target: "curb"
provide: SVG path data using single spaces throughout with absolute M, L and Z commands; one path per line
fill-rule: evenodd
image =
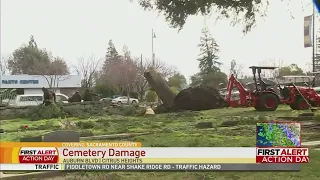
M 19 180 L 24 179 L 43 178 L 49 178 L 53 177 L 62 176 L 71 172 L 61 171 L 51 171 L 47 172 L 36 172 L 32 173 L 16 174 L 4 174 L 1 172 L 0 176 L 1 180 Z
M 302 142 L 302 146 L 316 146 L 320 145 L 320 141 L 312 141 L 303 143 Z
M 146 132 L 144 133 L 130 133 L 118 134 L 102 135 L 96 136 L 80 137 L 80 140 L 99 140 L 110 139 L 123 138 L 136 136 L 143 135 L 147 135 L 152 133 L 150 132 Z

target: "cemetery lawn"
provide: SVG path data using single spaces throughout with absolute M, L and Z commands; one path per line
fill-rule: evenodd
M 116 142 L 121 140 L 142 142 L 143 146 L 162 147 L 240 147 L 254 147 L 256 139 L 255 133 L 256 129 L 255 125 L 259 120 L 267 121 L 276 119 L 279 116 L 296 116 L 300 112 L 291 111 L 286 105 L 273 112 L 257 112 L 250 108 L 244 109 L 240 108 L 212 110 L 197 112 L 187 112 L 163 114 L 149 117 L 130 117 L 116 116 L 92 117 L 89 119 L 80 119 L 72 118 L 68 120 L 77 122 L 81 127 L 79 131 L 83 136 L 88 135 L 98 135 L 128 133 L 136 133 L 151 132 L 152 134 L 119 139 L 115 139 Z M 272 173 L 266 172 L 262 173 L 242 172 L 113 172 L 109 173 L 105 172 L 87 172 L 71 173 L 67 176 L 52 178 L 52 180 L 74 179 L 75 180 L 81 179 L 112 180 L 136 180 L 134 179 L 148 180 L 152 179 L 159 180 L 173 179 L 182 180 L 215 179 L 219 180 L 240 179 L 246 179 L 251 180 L 260 179 L 320 179 L 320 151 L 312 150 L 309 164 L 302 165 L 302 172 L 286 172 Z M 35 121 L 29 121 L 21 119 L 13 120 L 1 120 L 1 128 L 5 129 L 7 133 L 1 135 L 1 141 L 19 141 L 20 137 L 32 136 L 44 134 L 51 131 L 60 129 L 59 122 L 60 120 L 56 119 Z M 320 140 L 320 134 L 319 130 L 303 129 L 302 132 L 303 142 Z M 213 128 L 205 129 L 199 129 L 194 126 L 199 122 L 213 122 Z M 221 123 L 231 120 L 239 120 L 238 126 L 224 127 L 220 127 Z M 28 124 L 28 129 L 25 131 L 18 131 L 20 127 Z

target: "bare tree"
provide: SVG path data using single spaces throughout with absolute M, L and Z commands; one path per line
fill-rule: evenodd
M 233 60 L 231 61 L 230 74 L 234 74 L 236 78 L 241 77 L 242 79 L 243 75 L 243 71 L 242 73 L 243 69 L 243 65 L 241 64 L 239 64 L 235 61 L 237 60 Z
M 124 61 L 125 60 L 129 60 L 131 58 L 131 54 L 130 50 L 129 50 L 127 45 L 124 45 L 122 51 Z
M 9 74 L 8 59 L 9 61 L 10 56 L 2 55 L 1 54 L 0 67 L 0 75 Z
M 82 56 L 78 58 L 78 62 L 77 65 L 73 66 L 73 67 L 77 73 L 77 74 L 82 76 L 82 87 L 89 88 L 89 89 L 93 87 L 95 83 L 96 78 L 95 77 L 99 70 L 99 66 L 102 60 L 95 57 L 95 56 L 92 55 L 88 57 Z
M 137 61 L 133 60 L 125 61 L 127 62 L 122 63 L 119 69 L 122 73 L 123 75 L 123 79 L 122 84 L 123 82 L 123 88 L 126 89 L 128 100 L 128 105 L 129 103 L 130 93 L 131 93 L 134 88 L 135 88 L 138 74 L 138 70 Z
M 137 82 L 138 72 L 137 60 L 133 59 L 128 59 L 126 60 L 120 61 L 110 64 L 105 73 L 106 74 L 105 79 L 106 77 L 107 82 L 114 84 L 115 84 L 121 88 L 122 92 L 126 91 L 128 99 L 128 104 L 131 91 L 136 87 Z
M 279 74 L 279 70 L 284 64 L 283 60 L 279 59 L 278 60 L 272 59 L 268 59 L 270 60 L 266 60 L 259 63 L 260 66 L 277 67 L 277 69 L 273 70 L 265 70 L 262 72 L 262 76 L 266 78 L 276 78 Z
M 244 68 L 242 64 L 237 64 L 235 68 L 236 76 L 237 77 L 243 78 L 244 74 L 243 73 L 243 68 Z
M 69 70 L 68 66 L 66 62 L 63 58 L 57 57 L 50 62 L 50 65 L 48 65 L 44 63 L 39 63 L 35 69 L 41 69 L 42 72 L 40 76 L 42 76 L 47 82 L 50 89 L 54 92 L 56 91 L 56 90 L 59 86 L 59 82 L 67 79 L 70 78 L 69 74 Z

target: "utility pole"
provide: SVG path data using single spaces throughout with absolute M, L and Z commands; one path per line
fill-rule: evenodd
M 2 73 L 4 74 L 6 72 L 2 72 L 3 66 L 2 68 L 1 66 L 0 71 L 0 91 L 2 87 Z M 0 42 L 2 39 L 1 40 L 2 35 L 1 37 L 2 33 L 1 28 L 2 30 L 1 26 L 2 22 L 1 24 L 1 17 L 0 20 Z M 2 1 L 0 1 L 0 7 L 1 7 L 2 3 Z M 2 55 L 1 48 L 0 49 L 0 55 Z M 0 14 L 2 13 L 1 10 L 2 8 L 0 8 Z M 1 59 L 0 59 L 1 61 L 3 60 Z
M 154 40 L 156 37 L 154 32 L 152 28 L 152 64 L 154 68 L 155 66 L 155 59 L 154 46 Z
M 315 12 L 315 6 L 312 1 L 313 12 L 312 19 L 312 52 L 313 68 L 313 72 L 317 71 L 316 70 L 316 66 L 315 51 L 316 46 L 315 39 L 316 41 L 315 33 L 316 35 L 315 30 L 315 21 L 316 17 Z

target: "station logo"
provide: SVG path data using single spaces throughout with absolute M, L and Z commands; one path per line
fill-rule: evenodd
M 43 163 L 58 163 L 59 158 L 59 154 L 57 149 L 52 147 L 38 147 L 40 148 L 34 147 L 22 147 L 19 151 L 19 162 L 22 163 L 28 163 L 32 164 Z

